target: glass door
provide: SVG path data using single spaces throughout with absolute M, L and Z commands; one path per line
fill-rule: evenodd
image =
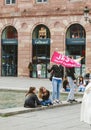
M 37 77 L 37 75 L 36 68 L 38 67 L 36 67 L 38 63 L 39 61 L 42 67 L 41 74 L 41 78 L 47 78 L 49 74 L 48 75 L 47 67 L 49 66 L 50 62 L 50 45 L 44 44 L 46 45 L 33 45 L 33 77 Z
M 4 76 L 17 76 L 17 45 L 2 45 L 2 58 L 1 56 L 2 62 L 2 68 L 1 75 Z

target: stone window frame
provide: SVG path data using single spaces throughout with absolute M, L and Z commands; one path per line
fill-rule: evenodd
M 36 3 L 47 3 L 49 1 L 47 0 L 36 0 Z
M 79 2 L 84 0 L 68 0 L 71 2 Z
M 13 0 L 5 0 L 5 4 L 8 5 L 12 5 L 16 4 L 16 0 L 15 1 L 14 3 Z

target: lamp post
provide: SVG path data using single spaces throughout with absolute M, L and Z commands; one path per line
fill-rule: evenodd
M 84 18 L 87 23 L 87 20 L 90 24 L 91 22 L 91 18 L 90 20 L 89 15 L 90 9 L 86 6 L 83 11 L 84 13 Z

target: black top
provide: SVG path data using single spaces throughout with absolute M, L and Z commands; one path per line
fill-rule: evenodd
M 28 94 L 25 100 L 24 107 L 30 107 L 34 108 L 38 106 L 38 105 L 42 105 L 41 104 L 38 98 L 35 94 L 30 94 L 29 96 Z
M 51 67 L 52 68 L 47 71 L 49 72 L 53 72 L 53 76 L 59 78 L 63 78 L 64 73 L 64 69 L 61 65 L 57 66 L 59 65 L 54 65 Z
M 42 99 L 44 100 L 48 100 L 50 96 L 50 94 L 49 90 L 46 90 L 46 93 L 43 94 Z
M 75 80 L 75 74 L 74 76 L 75 71 L 74 67 L 72 68 L 66 68 L 66 75 L 72 77 L 73 80 Z
M 89 79 L 90 77 L 90 73 L 86 73 L 84 77 L 85 78 Z

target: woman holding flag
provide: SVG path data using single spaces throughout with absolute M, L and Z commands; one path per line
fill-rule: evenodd
M 57 52 L 54 52 L 51 59 L 51 62 L 53 62 L 60 65 L 64 66 L 66 69 L 66 73 L 68 80 L 70 88 L 70 90 L 67 101 L 72 103 L 73 102 L 77 102 L 74 98 L 74 91 L 75 83 L 74 85 L 75 76 L 75 74 L 74 76 L 75 72 L 74 67 L 80 67 L 81 65 L 79 62 L 82 58 L 82 56 L 79 60 L 78 58 L 78 63 L 75 59 L 72 59 L 72 57 L 69 57 L 61 54 Z

